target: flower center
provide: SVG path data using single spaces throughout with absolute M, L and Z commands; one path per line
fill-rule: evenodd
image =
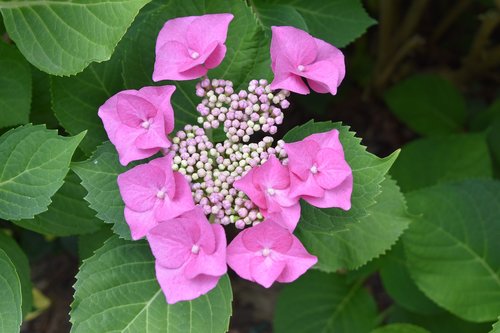
M 310 172 L 313 174 L 316 174 L 318 171 L 317 166 L 315 164 L 310 168 Z
M 159 190 L 156 195 L 157 198 L 160 199 L 164 199 L 165 197 L 165 192 L 163 190 Z
M 195 244 L 194 244 L 191 249 L 191 252 L 194 254 L 198 254 L 200 250 L 200 249 L 199 245 Z
M 267 192 L 270 196 L 274 196 L 276 193 L 275 189 L 271 188 L 269 188 L 268 187 Z
M 305 66 L 301 65 L 298 65 L 297 68 L 298 71 L 301 72 L 305 71 Z
M 151 123 L 147 120 L 143 122 L 142 121 L 141 126 L 142 128 L 147 129 L 150 127 Z
M 265 248 L 263 249 L 262 250 L 262 256 L 266 257 L 270 255 L 271 251 L 269 248 Z
M 196 59 L 199 58 L 200 54 L 198 52 L 194 51 L 190 54 L 190 55 L 192 59 Z

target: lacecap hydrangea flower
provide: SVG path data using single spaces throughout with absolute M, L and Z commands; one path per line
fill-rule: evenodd
M 314 265 L 318 259 L 308 252 L 293 233 L 300 220 L 300 199 L 320 208 L 349 209 L 353 183 L 351 168 L 345 159 L 338 131 L 313 134 L 298 142 L 285 142 L 273 138 L 288 109 L 290 92 L 308 93 L 310 88 L 318 92 L 334 94 L 345 73 L 342 53 L 333 46 L 293 27 L 273 27 L 271 50 L 272 69 L 275 76 L 272 84 L 263 79 L 250 81 L 247 89 L 236 91 L 232 82 L 224 79 L 208 79 L 207 72 L 223 61 L 227 48 L 225 42 L 233 14 L 211 14 L 178 18 L 167 21 L 158 36 L 153 81 L 199 79 L 194 92 L 201 99 L 195 110 L 199 113 L 198 124 L 188 124 L 174 132 L 174 111 L 169 101 L 176 88 L 168 85 L 119 92 L 101 106 L 99 113 L 111 142 L 115 145 L 121 164 L 148 158 L 147 162 L 133 167 L 118 177 L 118 184 L 125 207 L 124 214 L 134 240 L 147 238 L 156 262 L 156 276 L 168 303 L 191 300 L 210 291 L 227 271 L 228 265 L 241 277 L 269 288 L 274 282 L 291 283 Z M 222 128 L 227 137 L 220 142 L 212 142 L 205 131 Z M 234 226 L 239 232 L 228 246 L 224 227 Z

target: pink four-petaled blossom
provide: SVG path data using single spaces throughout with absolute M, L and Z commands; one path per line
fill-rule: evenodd
M 170 99 L 175 90 L 175 86 L 166 85 L 156 87 L 150 86 L 137 90 L 128 90 L 122 91 L 112 96 L 99 108 L 98 115 L 102 120 L 110 141 L 114 144 L 118 152 L 120 163 L 126 165 L 132 161 L 150 157 L 155 154 L 163 148 L 168 148 L 171 144 L 167 137 L 174 127 L 174 117 Z
M 169 304 L 196 298 L 206 293 L 215 287 L 220 277 L 227 272 L 226 257 L 226 238 L 223 227 L 218 224 L 210 224 L 201 208 L 197 206 L 196 208 L 180 216 L 160 224 L 148 232 L 147 238 L 156 259 L 156 276 Z
M 313 37 L 306 32 L 296 28 L 287 26 L 276 26 L 272 28 L 271 54 L 272 68 L 275 76 L 271 86 L 272 90 L 280 89 L 284 89 L 301 94 L 307 94 L 310 92 L 308 87 L 302 79 L 306 79 L 311 89 L 319 93 L 327 93 L 336 94 L 337 89 L 345 75 L 345 70 L 344 57 L 341 51 L 335 47 L 319 39 Z
M 290 195 L 290 173 L 287 167 L 283 165 L 274 155 L 271 155 L 267 161 L 261 166 L 257 166 L 249 170 L 247 174 L 238 180 L 234 182 L 234 187 L 244 192 L 260 210 L 265 217 L 271 217 L 291 231 L 294 230 L 300 218 L 300 208 L 299 199 Z
M 153 78 L 154 81 L 168 80 L 189 80 L 198 78 L 206 75 L 207 71 L 218 66 L 222 61 L 225 55 L 226 51 L 225 41 L 227 37 L 228 28 L 229 24 L 233 18 L 233 14 L 207 14 L 209 15 L 184 17 L 172 19 L 166 22 L 159 34 L 156 45 L 156 58 L 154 67 Z
M 164 157 L 155 159 L 146 164 L 139 165 L 123 173 L 118 176 L 118 183 L 121 195 L 126 207 L 124 211 L 126 221 L 130 227 L 132 238 L 136 240 L 145 236 L 147 232 L 161 222 L 171 219 L 193 208 L 194 204 L 190 187 L 184 176 L 181 173 L 172 171 L 172 157 L 168 155 Z
M 271 286 L 275 281 L 282 282 L 291 282 L 295 280 L 304 273 L 317 262 L 317 258 L 309 253 L 295 236 L 288 230 L 281 226 L 271 219 L 267 219 L 257 225 L 241 231 L 229 245 L 227 249 L 227 261 L 229 266 L 241 277 L 248 280 L 256 282 L 267 288 Z
M 288 166 L 291 173 L 291 188 L 290 195 L 302 198 L 313 205 L 322 208 L 327 208 L 338 207 L 348 211 L 351 206 L 351 197 L 353 186 L 353 181 L 352 170 L 345 160 L 343 148 L 339 140 L 339 132 L 335 129 L 327 132 L 314 134 L 307 137 L 304 140 L 292 143 L 286 143 L 285 147 L 288 157 Z

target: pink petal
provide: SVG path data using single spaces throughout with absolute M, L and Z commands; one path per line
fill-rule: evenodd
M 352 176 L 349 176 L 338 186 L 330 190 L 325 190 L 324 196 L 317 198 L 318 197 L 303 196 L 303 199 L 312 205 L 321 208 L 340 208 L 344 210 L 349 210 L 351 207 L 351 198 L 353 186 L 353 180 Z
M 227 272 L 226 255 L 226 249 L 227 243 L 224 228 L 218 224 L 212 224 L 211 227 L 215 236 L 216 250 L 212 253 L 207 253 L 204 248 L 201 246 L 198 254 L 191 255 L 191 259 L 185 267 L 184 273 L 186 277 L 191 279 L 203 274 L 213 276 L 222 276 Z
M 187 279 L 183 273 L 183 267 L 175 269 L 169 269 L 164 267 L 158 263 L 156 263 L 156 276 L 159 283 L 166 298 L 167 304 L 173 304 L 182 301 L 192 300 L 202 295 L 207 293 L 216 286 L 220 278 L 219 276 L 215 277 L 206 275 L 200 275 L 192 279 Z
M 324 189 L 320 186 L 318 184 L 313 174 L 309 174 L 306 180 L 304 181 L 299 178 L 292 173 L 291 178 L 290 197 L 298 198 L 305 195 L 307 196 L 320 197 L 324 195 Z
M 156 158 L 147 163 L 147 164 L 157 167 L 161 169 L 165 175 L 165 181 L 162 188 L 169 197 L 174 197 L 176 192 L 176 183 L 173 168 L 172 170 L 173 158 L 170 154 L 163 157 Z
M 117 102 L 117 110 L 119 118 L 122 124 L 126 125 L 135 129 L 139 129 L 144 132 L 144 129 L 140 127 L 143 122 L 155 117 L 157 113 L 156 108 L 149 102 L 143 98 L 135 95 L 129 94 L 120 94 L 119 92 Z
M 352 176 L 352 170 L 345 160 L 344 157 L 343 151 L 328 149 L 322 149 L 319 153 L 317 158 L 318 166 L 318 172 L 314 176 L 318 184 L 325 189 L 331 189 L 342 183 L 347 177 Z
M 134 144 L 137 148 L 142 149 L 167 148 L 171 146 L 170 142 L 165 134 L 164 127 L 164 123 L 162 118 L 160 121 L 150 125 L 150 128 L 140 135 L 135 139 Z
M 225 56 L 227 50 L 226 46 L 222 44 L 218 44 L 216 48 L 211 52 L 205 61 L 204 64 L 207 69 L 211 69 L 217 67 L 223 60 Z
M 250 262 L 250 270 L 251 276 L 253 280 L 266 288 L 270 287 L 282 273 L 285 268 L 286 264 L 284 261 L 273 261 L 271 256 L 263 257 L 265 256 L 257 256 L 252 258 Z
M 295 228 L 300 219 L 301 208 L 298 202 L 294 205 L 289 207 L 282 207 L 281 211 L 277 212 L 263 212 L 263 215 L 267 218 L 274 220 L 278 224 L 292 232 Z
M 211 228 L 211 225 L 204 213 L 202 208 L 198 205 L 192 209 L 184 213 L 180 216 L 174 219 L 181 221 L 188 234 L 188 236 L 191 240 L 191 244 L 194 245 L 196 244 L 203 248 L 207 254 L 212 254 L 216 249 L 216 244 L 214 232 Z
M 228 246 L 227 249 L 227 263 L 241 278 L 253 281 L 250 271 L 250 260 L 256 255 L 254 251 L 250 251 L 244 244 L 242 240 L 243 233 L 252 228 L 244 230 L 238 234 Z
M 166 180 L 163 170 L 155 166 L 148 164 L 142 164 L 144 165 L 139 165 L 119 175 L 117 180 L 121 196 L 125 203 L 125 205 L 131 209 L 138 211 L 145 211 L 152 208 L 157 199 L 156 195 L 158 190 L 162 188 Z
M 295 280 L 303 274 L 310 268 L 317 263 L 317 257 L 310 255 L 301 243 L 296 237 L 293 237 L 293 244 L 290 249 L 287 253 L 283 255 L 286 261 L 286 265 L 284 269 L 280 275 L 277 279 L 278 282 L 286 283 L 291 282 Z
M 286 143 L 284 147 L 287 153 L 288 157 L 288 166 L 289 170 L 303 180 L 307 179 L 311 173 L 311 168 L 314 164 L 316 156 L 319 150 L 319 144 L 312 140 L 303 140 L 298 142 L 290 143 Z
M 285 59 L 294 67 L 301 65 L 307 65 L 315 61 L 318 51 L 317 45 L 313 37 L 306 32 L 296 28 L 288 26 L 279 26 L 281 27 L 272 26 L 271 56 L 272 62 L 276 63 L 280 59 Z
M 165 197 L 155 213 L 155 218 L 160 221 L 164 221 L 180 216 L 180 215 L 193 209 L 195 206 L 190 187 L 187 181 L 183 175 L 175 171 L 173 174 L 175 185 L 176 185 L 172 196 Z
M 292 235 L 288 230 L 275 223 L 271 220 L 266 220 L 255 226 L 246 229 L 241 232 L 241 240 L 245 248 L 253 252 L 261 251 L 262 249 L 266 248 L 281 252 L 287 252 L 292 244 Z
M 164 126 L 165 134 L 169 134 L 173 131 L 174 127 L 174 114 L 173 109 L 171 103 L 171 97 L 175 91 L 176 87 L 172 85 L 166 85 L 162 86 L 149 86 L 141 88 L 138 92 L 138 95 L 144 98 L 154 105 L 157 110 L 159 110 L 159 113 L 163 115 L 164 122 Z
M 328 148 L 338 150 L 343 150 L 342 145 L 339 139 L 339 132 L 336 128 L 326 132 L 318 133 L 313 134 L 305 138 L 304 140 L 313 140 L 319 144 L 321 149 L 322 148 Z
M 154 211 L 150 210 L 142 212 L 137 212 L 125 207 L 124 212 L 124 216 L 127 223 L 130 229 L 132 238 L 133 240 L 137 240 L 142 238 L 146 236 L 149 231 L 153 228 L 158 225 L 158 223 L 154 216 Z
M 180 219 L 173 219 L 159 224 L 148 232 L 147 238 L 154 256 L 159 264 L 166 268 L 178 268 L 185 264 L 191 255 L 191 250 L 193 243 L 188 232 Z
M 181 73 L 183 72 L 200 65 L 198 61 L 192 59 L 189 53 L 189 51 L 186 45 L 176 41 L 167 41 L 158 52 L 156 56 L 156 60 L 154 66 L 153 77 L 153 81 L 172 80 L 188 80 L 196 78 L 189 74 Z
M 274 71 L 275 76 L 271 84 L 271 89 L 276 90 L 283 89 L 300 94 L 306 95 L 310 93 L 309 89 L 301 77 L 294 74 L 290 72 L 282 72 Z
M 257 206 L 262 207 L 266 207 L 266 199 L 263 193 L 260 189 L 256 187 L 253 180 L 255 171 L 259 167 L 254 167 L 247 172 L 243 177 L 233 183 L 234 188 L 244 192 Z
M 326 60 L 332 63 L 336 67 L 338 74 L 338 81 L 336 85 L 339 86 L 341 82 L 345 76 L 345 62 L 343 53 L 339 49 L 332 45 L 322 40 L 314 38 L 315 41 L 318 48 L 318 52 L 317 56 L 316 61 L 321 61 Z
M 289 175 L 289 171 L 287 167 L 281 164 L 281 162 L 272 154 L 267 161 L 263 164 L 255 169 L 253 177 L 254 184 L 259 184 L 263 189 L 267 189 L 271 188 L 276 189 L 285 189 L 289 186 L 290 182 Z
M 229 24 L 234 17 L 233 15 L 224 13 L 225 14 L 210 14 L 196 17 L 188 27 L 186 33 L 186 39 L 191 49 L 199 52 L 205 50 L 209 44 L 215 41 L 223 45 L 226 41 Z
M 329 61 L 323 60 L 324 61 L 319 61 L 307 66 L 305 70 L 299 74 L 303 77 L 308 79 L 309 84 L 312 89 L 319 93 L 324 93 L 328 92 L 335 96 L 337 88 L 341 81 L 339 78 L 341 74 L 338 69 L 335 63 Z
M 174 41 L 184 44 L 187 44 L 186 37 L 186 32 L 189 26 L 198 16 L 189 16 L 187 17 L 181 17 L 168 20 L 164 25 L 160 31 L 157 39 L 156 46 L 156 52 L 157 58 L 160 51 L 167 42 Z

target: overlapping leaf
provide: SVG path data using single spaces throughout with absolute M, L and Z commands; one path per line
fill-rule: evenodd
M 80 72 L 93 61 L 101 62 L 109 59 L 115 47 L 126 31 L 139 11 L 149 0 L 123 0 L 101 1 L 97 0 L 79 1 L 65 1 L 61 0 L 43 1 L 9 1 L 1 0 L 0 8 L 7 31 L 27 60 L 40 69 L 48 73 L 56 75 L 71 75 Z
M 98 333 L 116 331 L 120 332 L 169 333 L 199 332 L 214 333 L 223 333 L 227 331 L 231 312 L 232 295 L 228 276 L 222 277 L 215 289 L 195 300 L 168 305 L 155 277 L 154 260 L 146 241 L 134 242 L 124 241 L 115 237 L 107 241 L 103 247 L 96 252 L 94 256 L 84 262 L 77 276 L 76 291 L 71 313 L 72 333 Z
M 410 273 L 421 290 L 436 303 L 458 316 L 471 321 L 482 322 L 495 320 L 500 312 L 500 253 L 498 249 L 498 240 L 500 236 L 500 225 L 497 220 L 500 215 L 500 183 L 496 181 L 478 180 L 435 186 L 411 193 L 407 196 L 410 212 L 420 216 L 414 220 L 403 238 Z
M 32 83 L 29 63 L 23 57 L 19 51 L 14 46 L 6 44 L 0 40 L 0 108 L 0 128 L 23 124 L 27 123 L 29 118 L 31 97 L 32 93 L 31 88 Z
M 31 220 L 26 220 L 14 221 L 15 224 L 42 234 L 57 236 L 64 236 L 85 234 L 97 231 L 103 223 L 95 217 L 95 212 L 89 208 L 88 204 L 84 199 L 86 192 L 84 188 L 80 185 L 80 179 L 71 171 L 65 179 L 65 182 L 52 198 L 52 202 L 49 206 L 48 210 L 36 216 Z
M 377 329 L 371 332 L 374 333 L 428 333 L 430 332 L 420 327 L 410 324 L 392 324 Z
M 22 312 L 21 308 L 22 304 L 21 286 L 18 274 L 14 265 L 11 260 L 4 251 L 0 248 L 0 331 L 3 333 L 19 333 L 22 319 Z
M 58 136 L 56 131 L 47 130 L 44 126 L 38 126 L 26 125 L 9 131 L 0 137 L 0 203 L 0 218 L 15 220 L 33 218 L 33 216 L 46 210 L 52 196 L 61 186 L 68 170 L 72 155 L 85 134 L 83 133 L 73 137 L 66 137 Z
M 375 327 L 377 318 L 376 305 L 370 294 L 359 283 L 349 284 L 344 277 L 334 274 L 328 274 L 315 271 L 310 271 L 293 283 L 285 287 L 278 298 L 275 315 L 274 328 L 275 333 L 313 333 L 322 332 L 326 333 L 347 332 L 369 332 Z

